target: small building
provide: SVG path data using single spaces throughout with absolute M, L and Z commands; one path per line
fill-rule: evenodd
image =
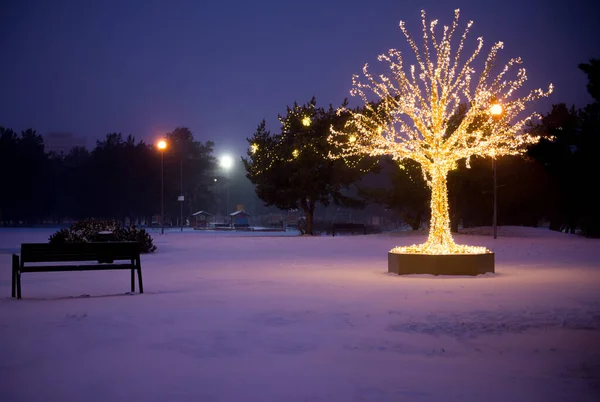
M 199 211 L 192 214 L 193 220 L 193 226 L 194 230 L 209 229 L 212 221 L 212 214 L 209 213 L 205 211 Z
M 249 220 L 250 214 L 245 211 L 241 210 L 237 211 L 230 214 L 231 223 L 232 227 L 236 228 L 249 228 Z

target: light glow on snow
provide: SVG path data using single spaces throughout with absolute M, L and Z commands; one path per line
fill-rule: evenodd
M 394 244 L 409 245 L 426 239 L 426 233 L 401 232 L 387 235 L 300 237 L 285 233 L 218 233 L 207 231 L 168 231 L 161 237 L 152 228 L 158 252 L 142 256 L 145 294 L 128 294 L 130 273 L 122 271 L 65 272 L 23 274 L 23 300 L 10 299 L 10 254 L 23 242 L 46 242 L 51 229 L 0 229 L 0 393 L 2 401 L 72 401 L 101 402 L 162 401 L 318 401 L 337 402 L 360 401 L 487 401 L 596 402 L 600 375 L 600 265 L 600 241 L 533 228 L 499 227 L 499 238 L 493 241 L 490 228 L 470 229 L 471 234 L 457 234 L 457 240 L 495 246 L 497 273 L 475 277 L 400 276 L 388 274 L 386 253 Z

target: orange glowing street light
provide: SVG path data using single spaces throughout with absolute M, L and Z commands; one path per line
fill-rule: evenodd
M 493 225 L 493 238 L 496 239 L 497 237 L 497 162 L 494 156 L 492 160 L 493 168 Z M 503 108 L 501 104 L 495 103 L 489 109 L 494 118 L 499 118 L 503 113 Z
M 497 104 L 493 104 L 490 108 L 490 113 L 495 116 L 498 116 L 502 114 L 503 113 L 503 109 L 502 105 L 495 103 Z
M 163 138 L 157 142 L 156 146 L 161 152 L 161 234 L 164 234 L 164 151 L 167 147 L 167 143 Z

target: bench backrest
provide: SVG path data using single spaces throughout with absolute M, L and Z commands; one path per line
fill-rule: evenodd
M 70 261 L 87 261 L 108 260 L 127 260 L 139 258 L 140 252 L 140 244 L 137 242 L 97 242 L 93 243 L 79 243 L 61 244 L 39 243 L 23 243 L 21 246 L 21 262 L 47 262 Z

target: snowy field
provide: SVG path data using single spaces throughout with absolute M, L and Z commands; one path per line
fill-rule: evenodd
M 500 228 L 497 241 L 476 231 L 456 237 L 458 242 L 487 246 L 496 252 L 496 274 L 474 277 L 395 276 L 387 273 L 387 251 L 396 246 L 422 242 L 424 235 L 407 233 L 330 237 L 294 237 L 287 233 L 230 233 L 170 231 L 162 236 L 153 232 L 159 251 L 142 257 L 145 294 L 129 294 L 129 271 L 50 273 L 25 273 L 22 280 L 23 300 L 10 299 L 10 254 L 18 251 L 21 242 L 45 242 L 52 229 L 0 229 L 0 401 L 127 402 L 227 401 L 320 402 L 388 401 L 567 402 L 600 401 L 600 241 L 531 228 Z

